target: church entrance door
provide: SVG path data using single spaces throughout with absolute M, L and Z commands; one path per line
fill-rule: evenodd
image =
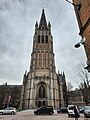
M 43 101 L 38 101 L 38 107 L 43 106 L 47 105 L 45 103 L 47 102 Z
M 41 101 L 38 101 L 38 109 L 41 105 Z

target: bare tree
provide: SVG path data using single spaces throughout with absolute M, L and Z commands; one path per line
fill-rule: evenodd
M 72 91 L 73 87 L 71 83 L 72 82 L 67 82 L 67 104 L 70 104 L 70 92 Z
M 4 108 L 8 106 L 13 106 L 17 108 L 19 108 L 20 101 L 21 87 L 17 85 L 7 85 L 7 83 L 6 83 L 2 85 L 0 85 L 0 108 Z
M 83 99 L 86 104 L 87 105 L 90 101 L 90 75 L 87 70 L 84 69 L 85 67 L 84 63 L 81 63 L 78 67 L 78 75 L 77 73 L 78 78 L 79 88 L 81 89 L 83 97 Z
M 2 108 L 3 107 L 3 103 L 6 95 L 7 85 L 7 81 L 5 84 L 1 85 L 0 86 L 0 108 Z
M 67 82 L 67 90 L 68 92 L 72 91 L 73 87 L 71 83 L 71 81 L 69 82 Z

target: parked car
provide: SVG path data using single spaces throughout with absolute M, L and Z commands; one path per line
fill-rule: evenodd
M 12 114 L 12 115 L 16 114 L 16 108 L 12 107 L 7 107 L 7 108 L 0 110 L 0 114 Z
M 36 109 L 35 111 L 34 109 L 34 114 L 38 115 L 41 114 L 47 114 L 51 115 L 55 112 L 54 111 L 52 106 L 41 106 L 41 107 Z
M 68 113 L 68 117 L 74 117 L 75 115 L 74 110 L 75 106 L 78 112 L 78 116 L 80 117 L 80 115 L 78 107 L 74 105 L 68 105 L 68 109 L 67 107 Z
M 78 106 L 80 114 L 81 113 L 85 112 L 84 111 L 84 106 Z
M 68 107 L 62 107 L 56 111 L 58 112 L 56 113 L 68 113 L 67 108 Z
M 90 117 L 90 106 L 85 106 L 84 109 L 84 117 L 87 118 L 85 117 Z

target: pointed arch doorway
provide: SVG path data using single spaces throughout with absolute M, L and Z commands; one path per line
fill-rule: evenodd
M 43 84 L 39 84 L 37 94 L 37 107 L 44 106 L 48 105 L 47 104 L 47 95 L 46 90 L 47 92 L 46 87 L 46 85 L 42 83 Z
M 39 101 L 38 102 L 38 107 L 43 106 L 47 105 L 46 104 L 46 101 L 41 100 Z

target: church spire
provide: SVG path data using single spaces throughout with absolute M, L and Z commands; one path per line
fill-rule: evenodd
M 44 11 L 44 8 L 42 11 L 41 20 L 40 18 L 39 28 L 47 28 L 47 23 Z

